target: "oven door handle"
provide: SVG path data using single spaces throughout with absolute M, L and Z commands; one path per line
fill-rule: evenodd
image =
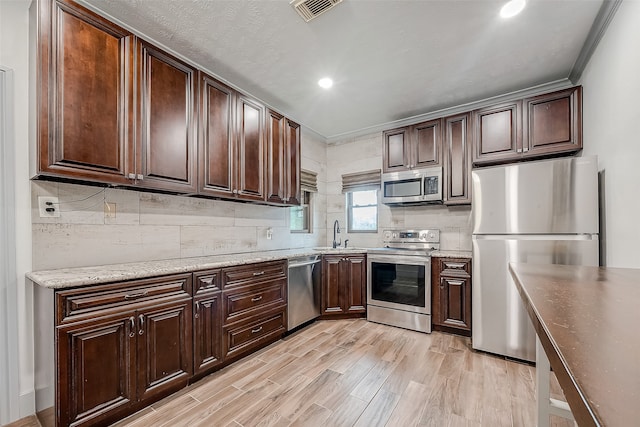
M 416 265 L 424 265 L 425 263 L 429 264 L 431 261 L 431 256 L 424 256 L 392 255 L 374 255 L 368 254 L 367 259 L 369 264 L 374 262 L 395 264 Z

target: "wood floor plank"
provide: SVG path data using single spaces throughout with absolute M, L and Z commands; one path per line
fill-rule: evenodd
M 513 397 L 511 400 L 511 404 L 513 427 L 527 427 L 536 425 L 535 401 L 532 401 L 525 399 Z
M 314 349 L 309 351 L 304 355 L 281 367 L 275 370 L 268 378 L 272 381 L 278 384 L 284 384 L 300 373 L 300 370 L 316 362 L 320 357 L 324 356 L 324 354 Z
M 331 415 L 327 420 L 325 426 L 330 427 L 352 427 L 367 407 L 368 403 L 347 394 L 333 410 Z
M 266 365 L 266 362 L 255 358 L 242 360 L 208 376 L 200 381 L 194 384 L 188 392 L 192 397 L 199 401 L 204 401 L 221 390 L 231 385 L 235 382 L 245 377 L 255 371 Z
M 281 418 L 286 418 L 283 413 L 281 408 L 288 404 L 293 399 L 311 382 L 311 379 L 303 375 L 299 375 L 290 382 L 280 386 L 274 391 L 262 399 L 249 410 L 242 410 L 234 419 L 244 427 L 267 426 L 275 425 Z
M 535 386 L 534 375 L 532 375 L 531 367 L 523 363 L 507 363 L 507 375 L 511 391 L 511 396 L 523 399 L 535 399 Z
M 398 394 L 393 393 L 383 390 L 376 394 L 354 425 L 356 427 L 380 427 L 384 426 L 395 408 L 400 398 Z
M 205 426 L 224 425 L 229 423 L 234 420 L 237 416 L 245 411 L 249 411 L 263 399 L 280 388 L 281 386 L 268 380 L 264 380 L 260 387 L 256 387 L 244 393 L 221 408 L 212 412 L 207 416 L 198 421 L 191 424 L 190 426 Z
M 327 419 L 332 415 L 332 411 L 316 404 L 311 404 L 313 405 L 308 406 L 302 414 L 295 419 L 293 421 L 290 425 L 290 427 L 320 427 L 324 426 Z
M 208 398 L 207 400 L 202 401 L 192 408 L 190 409 L 188 413 L 184 414 L 177 419 L 172 419 L 162 424 L 173 427 L 184 427 L 193 425 L 208 418 L 214 413 L 222 409 L 241 396 L 245 394 L 245 392 L 233 386 L 227 386 Z
M 335 383 L 335 387 L 329 391 L 324 396 L 320 395 L 315 397 L 315 402 L 330 409 L 335 410 L 340 406 L 342 402 L 350 396 L 352 392 L 373 367 L 376 364 L 371 360 L 365 357 L 353 365 L 350 369 L 340 376 Z
M 299 358 L 288 353 L 284 353 L 274 360 L 247 374 L 233 383 L 233 385 L 239 389 L 248 390 L 259 384 L 264 380 L 268 378 L 282 368 L 286 367 Z
M 481 425 L 485 426 L 500 427 L 512 427 L 511 411 L 497 409 L 490 406 L 484 406 L 483 408 L 481 420 Z
M 176 398 L 167 401 L 162 405 L 154 409 L 155 411 L 130 423 L 129 425 L 137 427 L 142 426 L 159 425 L 164 422 L 176 419 L 196 406 L 199 402 L 186 393 Z
M 420 420 L 423 411 L 426 404 L 426 397 L 430 394 L 431 390 L 428 386 L 412 381 L 410 381 L 403 393 L 402 398 L 396 406 L 390 416 L 386 425 L 390 427 L 395 426 L 404 426 L 408 427 L 417 425 Z
M 370 401 L 378 392 L 388 377 L 395 368 L 397 364 L 381 360 L 365 375 L 365 376 L 362 380 L 350 394 L 365 401 Z

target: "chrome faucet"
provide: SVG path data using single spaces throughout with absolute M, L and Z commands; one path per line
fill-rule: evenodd
M 341 239 L 340 241 L 336 241 L 336 234 L 339 234 L 340 232 L 340 228 L 338 220 L 336 220 L 334 221 L 333 230 L 333 246 L 332 246 L 334 249 L 340 246 L 341 244 Z

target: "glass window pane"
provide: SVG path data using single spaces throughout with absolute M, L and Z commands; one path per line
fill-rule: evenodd
M 367 207 L 353 207 L 352 214 L 352 221 L 351 228 L 354 230 L 364 230 L 368 231 L 377 229 L 377 206 L 371 206 Z
M 353 206 L 358 206 L 377 205 L 377 190 L 369 190 L 367 191 L 357 191 L 352 193 Z

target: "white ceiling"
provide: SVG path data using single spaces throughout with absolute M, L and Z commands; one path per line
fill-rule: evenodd
M 500 19 L 499 11 L 504 1 L 482 0 L 347 0 L 309 23 L 303 21 L 286 0 L 83 0 L 89 4 L 198 64 L 324 136 L 331 137 L 409 117 L 486 98 L 568 77 L 601 5 L 603 0 L 530 0 L 521 14 L 509 20 Z M 319 88 L 316 81 L 323 76 L 333 76 L 335 85 L 329 92 Z

